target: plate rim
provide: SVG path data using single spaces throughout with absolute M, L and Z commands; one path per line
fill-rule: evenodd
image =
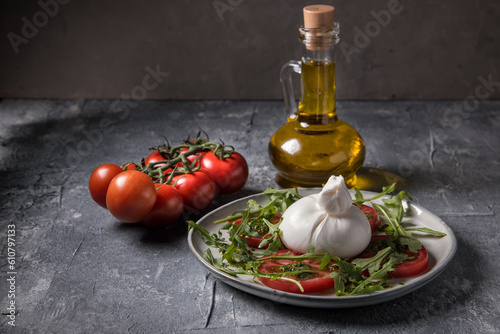
M 448 224 L 439 217 L 428 210 L 411 202 L 412 209 L 416 209 L 432 217 L 436 223 L 440 224 L 449 239 L 449 246 L 443 258 L 430 270 L 421 276 L 412 279 L 409 283 L 402 286 L 391 289 L 382 290 L 372 294 L 349 296 L 323 296 L 303 294 L 297 294 L 285 292 L 269 288 L 260 284 L 242 280 L 221 271 L 210 265 L 202 256 L 193 242 L 194 234 L 197 231 L 191 228 L 187 236 L 189 247 L 194 256 L 202 265 L 206 269 L 220 280 L 229 285 L 244 292 L 279 303 L 305 307 L 328 308 L 344 308 L 368 306 L 392 300 L 401 297 L 414 291 L 424 286 L 439 276 L 453 258 L 457 250 L 457 240 L 453 231 Z M 195 223 L 199 225 L 209 219 L 209 217 L 228 208 L 258 197 L 265 196 L 264 192 L 254 194 L 245 196 L 225 204 L 207 213 Z M 298 188 L 300 195 L 305 196 L 319 192 L 322 188 Z M 360 191 L 364 195 L 372 196 L 379 193 L 369 191 Z M 354 190 L 349 190 L 351 196 Z

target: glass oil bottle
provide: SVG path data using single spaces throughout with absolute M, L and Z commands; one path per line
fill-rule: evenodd
M 365 157 L 365 146 L 363 140 L 354 128 L 337 117 L 335 97 L 335 70 L 334 47 L 339 41 L 339 25 L 334 22 L 334 7 L 325 5 L 313 5 L 304 8 L 304 26 L 299 29 L 303 52 L 302 61 L 291 61 L 283 66 L 281 76 L 286 108 L 289 115 L 286 123 L 273 134 L 269 144 L 269 157 L 278 171 L 276 181 L 282 187 L 321 187 L 331 175 L 342 175 L 348 187 L 354 186 L 356 181 L 356 173 L 363 164 Z M 297 108 L 292 83 L 293 72 L 301 74 L 301 98 Z

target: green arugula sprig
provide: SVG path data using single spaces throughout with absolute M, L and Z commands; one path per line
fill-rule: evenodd
M 254 217 L 258 216 L 262 214 L 263 210 L 268 211 L 274 211 L 277 213 L 283 213 L 289 206 L 302 197 L 298 192 L 299 191 L 295 188 L 291 190 L 278 190 L 273 188 L 269 188 L 264 191 L 264 194 L 268 196 L 270 202 L 263 207 L 259 205 L 253 200 L 249 200 L 251 210 L 248 211 L 248 204 L 247 209 L 249 217 Z M 218 220 L 214 221 L 214 224 L 218 224 L 222 223 L 233 222 L 244 217 L 241 212 L 234 212 L 231 216 Z
M 355 187 L 353 188 L 355 192 L 355 198 L 353 201 L 353 203 L 359 206 L 364 203 L 367 202 L 372 202 L 377 199 L 382 197 L 393 192 L 396 188 L 396 183 L 391 184 L 393 185 L 387 186 L 382 188 L 382 190 L 383 191 L 371 198 L 365 199 L 359 189 Z

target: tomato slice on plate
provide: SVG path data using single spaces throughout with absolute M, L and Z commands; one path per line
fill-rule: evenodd
M 407 249 L 405 253 L 413 258 L 405 260 L 400 264 L 394 266 L 394 272 L 388 272 L 388 278 L 401 278 L 415 276 L 423 272 L 427 269 L 429 262 L 427 249 L 423 246 L 415 253 L 414 253 Z M 374 235 L 369 245 L 358 257 L 361 258 L 366 258 L 371 257 L 375 255 L 374 247 L 374 243 L 382 239 L 388 239 L 391 237 L 387 235 Z
M 365 205 L 360 205 L 362 206 L 358 206 L 361 210 L 366 215 L 371 227 L 372 234 L 375 233 L 380 226 L 381 225 L 381 221 L 377 212 L 373 207 Z
M 250 229 L 254 232 L 258 233 L 259 237 L 252 236 L 248 235 L 241 235 L 242 238 L 247 241 L 247 245 L 250 247 L 257 248 L 258 249 L 263 237 L 269 232 L 269 228 L 267 226 L 262 220 L 261 218 L 257 217 L 253 218 L 249 221 Z M 273 224 L 277 224 L 280 220 L 282 215 L 280 214 L 275 214 L 269 221 Z M 234 225 L 237 225 L 241 223 L 242 219 L 240 218 L 233 222 Z M 263 245 L 262 249 L 268 248 L 268 245 Z
M 317 270 L 321 263 L 319 261 L 311 260 L 297 261 L 282 259 L 270 259 L 263 261 L 259 268 L 260 271 L 264 273 L 280 273 L 286 271 L 293 271 L 293 269 L 307 268 L 313 271 L 312 273 L 306 273 L 298 274 L 298 276 L 290 276 L 286 275 L 285 277 L 293 279 L 300 283 L 304 291 L 301 291 L 299 286 L 295 283 L 287 280 L 279 279 L 272 280 L 266 277 L 259 277 L 259 280 L 265 285 L 270 288 L 291 293 L 304 294 L 323 291 L 334 287 L 334 278 L 326 278 L 332 271 L 327 269 L 328 266 L 321 270 Z M 303 254 L 292 250 L 284 249 L 286 250 L 280 250 L 274 255 L 283 255 L 290 252 L 290 255 L 299 255 Z
M 395 271 L 392 273 L 388 273 L 388 278 L 399 278 L 415 276 L 423 272 L 427 269 L 428 265 L 428 253 L 424 245 L 417 252 L 416 254 L 409 251 L 409 249 L 406 253 L 414 258 L 403 261 L 403 263 L 394 266 Z

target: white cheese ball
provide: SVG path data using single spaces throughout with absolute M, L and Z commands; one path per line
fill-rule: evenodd
M 280 228 L 282 232 L 282 241 L 287 248 L 300 252 L 305 253 L 311 245 L 315 247 L 315 253 L 325 253 L 342 258 L 346 258 L 355 256 L 362 252 L 369 244 L 371 237 L 371 229 L 368 220 L 363 212 L 358 207 L 353 205 L 351 197 L 346 187 L 342 176 L 338 177 L 332 176 L 320 193 L 302 198 L 290 206 L 284 213 Z

